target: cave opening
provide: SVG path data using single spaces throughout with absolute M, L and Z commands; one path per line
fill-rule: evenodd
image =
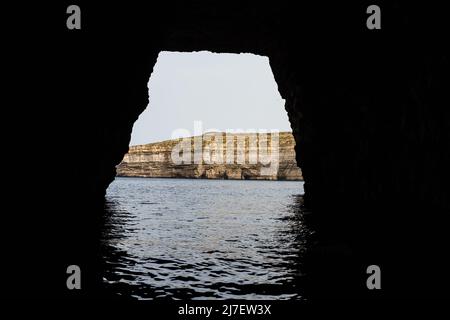
M 130 148 L 128 153 L 117 167 L 117 176 L 207 178 L 293 180 L 303 180 L 296 158 L 295 142 L 289 118 L 285 108 L 285 101 L 280 94 L 270 66 L 268 57 L 254 54 L 215 53 L 207 51 L 191 52 L 179 52 L 161 51 L 159 55 L 148 83 L 149 97 L 149 104 L 134 124 L 130 140 Z M 168 140 L 193 137 L 191 145 L 178 146 L 181 158 L 177 163 L 174 151 L 176 145 Z M 225 165 L 217 176 L 203 172 L 201 166 L 207 164 Z M 196 164 L 196 172 L 177 172 L 183 169 L 182 164 Z M 172 162 L 176 164 L 168 171 L 158 172 L 162 162 Z M 260 175 L 272 161 L 274 169 L 271 176 Z M 257 172 L 252 173 L 245 167 L 236 171 L 232 164 L 254 165 L 249 169 Z M 281 151 L 280 155 L 273 159 L 272 155 Z
M 303 194 L 303 176 L 296 162 L 295 143 L 284 100 L 280 95 L 267 57 L 253 54 L 241 54 L 202 52 L 172 52 L 162 51 L 159 55 L 148 83 L 149 103 L 134 125 L 128 152 L 117 167 L 117 177 L 109 186 L 106 197 L 110 214 L 106 223 L 104 259 L 110 266 L 103 277 L 108 288 L 123 295 L 124 287 L 134 292 L 136 298 L 215 298 L 282 299 L 300 298 L 302 294 L 296 285 L 300 266 L 298 258 L 305 249 L 306 244 L 304 228 L 298 214 Z
M 133 124 L 147 104 L 149 77 L 160 50 L 187 51 L 206 49 L 217 52 L 252 52 L 270 57 L 270 64 L 286 105 L 296 142 L 296 157 L 305 178 L 305 199 L 311 209 L 314 201 L 314 222 L 325 241 L 334 245 L 336 235 L 348 242 L 357 261 L 346 275 L 328 268 L 348 259 L 346 253 L 337 255 L 334 246 L 327 250 L 335 257 L 321 263 L 317 269 L 316 293 L 321 297 L 332 288 L 339 298 L 345 290 L 357 298 L 374 296 L 365 287 L 365 269 L 370 264 L 380 264 L 390 279 L 384 277 L 380 297 L 448 296 L 445 273 L 449 268 L 447 256 L 448 233 L 445 229 L 450 205 L 448 189 L 450 154 L 448 144 L 450 120 L 448 86 L 449 55 L 439 40 L 446 37 L 444 11 L 417 5 L 405 7 L 396 0 L 385 5 L 388 29 L 375 33 L 365 27 L 365 6 L 339 2 L 326 8 L 318 3 L 302 2 L 296 10 L 289 2 L 266 5 L 244 2 L 234 5 L 185 1 L 177 4 L 167 2 L 112 6 L 82 2 L 88 21 L 80 32 L 66 30 L 62 17 L 65 7 L 40 6 L 52 15 L 43 28 L 27 28 L 39 32 L 39 50 L 29 42 L 31 50 L 18 50 L 18 71 L 37 77 L 16 94 L 16 104 L 5 109 L 13 112 L 10 123 L 20 122 L 32 138 L 25 146 L 21 138 L 8 149 L 18 162 L 6 171 L 21 183 L 17 176 L 37 176 L 48 182 L 48 188 L 11 184 L 7 198 L 26 209 L 4 215 L 15 223 L 6 223 L 14 238 L 12 259 L 5 259 L 6 289 L 19 297 L 25 292 L 56 297 L 74 295 L 65 288 L 67 266 L 74 263 L 81 266 L 84 274 L 98 279 L 92 249 L 97 240 L 97 207 L 103 205 L 105 191 L 116 175 L 115 167 L 127 152 Z M 131 234 L 135 217 L 131 204 L 130 210 L 111 214 L 119 245 L 136 240 L 121 233 L 121 226 L 126 226 Z M 161 233 L 155 231 L 158 237 L 141 239 L 148 246 L 168 243 Z M 220 189 L 210 187 L 219 180 L 201 180 L 211 186 L 195 191 L 202 194 L 212 191 L 220 200 Z M 157 196 L 170 188 L 143 186 L 140 190 Z M 161 200 L 150 201 L 139 198 L 135 188 L 129 197 L 140 201 L 142 206 L 161 204 Z M 174 192 L 171 197 L 187 207 L 193 200 Z M 28 276 L 30 261 L 46 261 L 32 265 L 35 276 L 31 287 Z M 190 231 L 188 218 L 180 225 L 174 215 L 173 226 Z M 182 267 L 180 259 L 166 259 L 176 270 Z M 29 171 L 30 155 L 55 155 L 34 157 L 34 169 Z M 79 295 L 86 296 L 90 287 L 83 285 Z M 33 97 L 33 103 L 24 104 L 21 97 Z M 115 248 L 118 255 L 128 252 L 119 246 Z M 183 249 L 186 238 L 177 232 Z M 267 201 L 261 192 L 257 204 Z M 248 181 L 250 190 L 256 181 Z M 54 244 L 64 244 L 64 251 Z M 134 262 L 132 255 L 125 263 Z M 329 279 L 342 279 L 339 284 Z M 354 279 L 351 286 L 346 279 Z

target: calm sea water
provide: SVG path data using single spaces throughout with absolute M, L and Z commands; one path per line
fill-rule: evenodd
M 105 264 L 103 278 L 105 288 L 112 295 L 144 299 L 302 299 L 302 289 L 297 280 L 302 276 L 302 255 L 307 246 L 308 230 L 303 226 L 299 203 L 303 192 L 303 183 L 288 181 L 253 181 L 128 178 L 116 178 L 107 191 L 107 207 L 102 240 L 102 255 Z

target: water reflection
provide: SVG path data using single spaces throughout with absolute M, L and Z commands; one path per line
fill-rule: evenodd
M 116 297 L 145 299 L 303 299 L 304 291 L 302 287 L 303 269 L 303 259 L 311 232 L 303 225 L 302 198 L 297 195 L 301 189 L 301 183 L 264 181 L 230 181 L 147 179 L 117 179 L 109 189 L 104 214 L 104 228 L 102 234 L 103 281 L 105 294 Z M 209 192 L 197 192 L 202 189 Z

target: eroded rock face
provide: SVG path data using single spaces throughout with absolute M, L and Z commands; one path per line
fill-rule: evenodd
M 277 138 L 277 146 L 271 144 L 271 139 L 265 135 L 261 137 L 256 134 L 235 134 L 227 137 L 224 133 L 216 134 L 205 134 L 201 137 L 192 137 L 188 140 L 192 150 L 189 163 L 178 163 L 172 159 L 172 151 L 182 142 L 178 139 L 143 145 L 132 146 L 120 164 L 116 168 L 118 176 L 147 177 L 174 178 L 238 179 L 261 180 L 303 180 L 301 171 L 298 167 L 295 158 L 295 141 L 293 135 L 287 132 L 281 132 Z M 195 161 L 194 151 L 195 139 L 202 139 L 205 160 Z M 267 156 L 266 160 L 258 161 L 258 155 L 262 157 Z M 218 155 L 221 149 L 222 157 Z M 266 170 L 262 170 L 265 166 Z

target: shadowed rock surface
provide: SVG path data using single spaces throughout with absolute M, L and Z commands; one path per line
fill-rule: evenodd
M 280 132 L 277 138 L 277 147 L 272 147 L 271 140 L 263 134 L 262 138 L 256 134 L 235 134 L 227 136 L 223 133 L 217 134 L 207 134 L 182 140 L 188 142 L 191 147 L 190 159 L 188 163 L 175 163 L 172 158 L 172 152 L 177 147 L 181 147 L 183 142 L 179 139 L 135 146 L 131 146 L 121 163 L 116 168 L 118 176 L 139 177 L 224 179 L 239 180 L 243 179 L 256 180 L 302 180 L 301 171 L 296 164 L 294 147 L 296 142 L 290 132 Z M 194 163 L 195 139 L 203 142 L 203 156 L 207 159 Z M 273 165 L 274 171 L 270 170 L 271 164 L 269 159 L 273 155 Z M 258 162 L 258 156 L 262 157 L 267 156 L 267 160 L 263 158 Z M 222 157 L 219 158 L 218 150 L 222 150 Z M 266 167 L 267 173 L 261 170 L 263 166 Z M 227 154 L 232 163 L 228 163 Z
M 133 124 L 148 104 L 148 81 L 159 51 L 180 51 L 247 52 L 268 56 L 296 141 L 296 159 L 305 180 L 305 203 L 313 212 L 309 215 L 324 249 L 311 252 L 309 289 L 312 297 L 440 297 L 449 295 L 448 259 L 450 196 L 450 106 L 449 94 L 448 13 L 444 4 L 416 3 L 393 0 L 379 3 L 382 11 L 382 30 L 366 29 L 367 8 L 373 1 L 364 1 L 350 2 L 280 1 L 270 3 L 191 1 L 119 3 L 82 2 L 82 30 L 68 30 L 66 9 L 72 2 L 20 4 L 4 17 L 12 19 L 6 32 L 7 47 L 14 50 L 13 76 L 7 81 L 18 86 L 3 110 L 5 122 L 14 124 L 14 130 L 5 127 L 3 150 L 15 157 L 5 157 L 6 209 L 4 225 L 8 232 L 2 270 L 4 291 L 11 296 L 25 296 L 81 298 L 95 296 L 101 279 L 96 271 L 98 263 L 98 231 L 103 213 L 101 207 L 106 189 L 116 175 L 115 168 L 127 153 Z M 83 291 L 68 291 L 65 285 L 67 265 L 78 264 L 83 271 Z M 381 265 L 383 291 L 368 291 L 365 285 L 367 265 Z M 23 133 L 27 138 L 17 137 L 17 132 Z M 49 159 L 48 155 L 58 155 L 58 159 Z

